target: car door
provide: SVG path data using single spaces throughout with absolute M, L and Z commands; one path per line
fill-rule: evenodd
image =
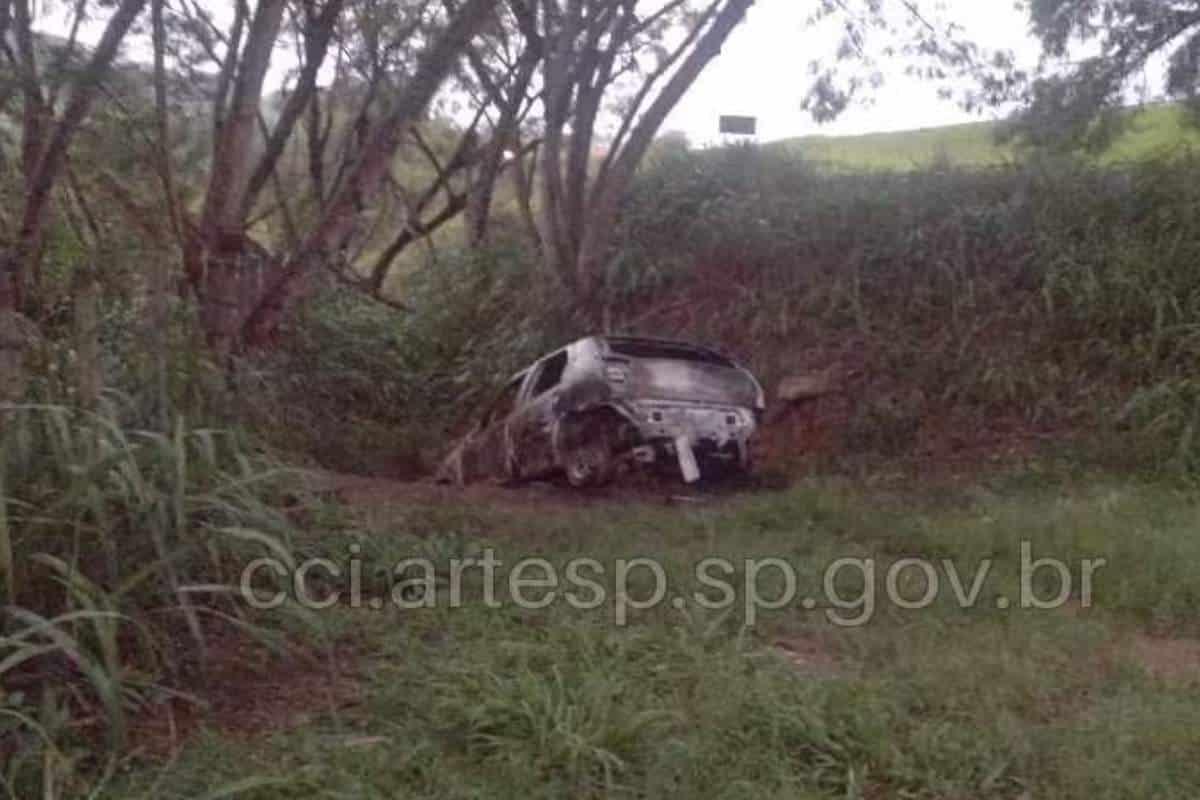
M 569 361 L 569 352 L 563 349 L 544 358 L 533 367 L 526 397 L 513 417 L 510 429 L 515 461 L 521 477 L 536 477 L 548 473 L 556 467 L 553 449 L 553 437 L 556 420 L 554 406 L 558 398 Z
M 518 408 L 522 388 L 530 371 L 525 371 L 514 377 L 504 388 L 489 407 L 475 432 L 468 438 L 463 453 L 463 471 L 468 480 L 480 477 L 503 479 L 511 478 L 512 455 L 508 431 L 513 412 Z

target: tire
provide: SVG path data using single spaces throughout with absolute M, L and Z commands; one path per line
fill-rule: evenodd
M 597 488 L 609 484 L 614 477 L 616 463 L 608 443 L 602 437 L 581 443 L 564 454 L 564 469 L 568 483 L 575 488 Z

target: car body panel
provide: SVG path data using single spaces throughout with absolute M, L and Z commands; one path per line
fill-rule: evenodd
M 701 403 L 740 407 L 753 407 L 756 402 L 757 386 L 743 370 L 724 366 L 655 359 L 651 360 L 635 360 L 631 362 L 630 393 L 648 400 L 678 401 L 693 404 Z
M 439 469 L 438 478 L 463 484 L 484 478 L 507 481 L 541 477 L 563 469 L 565 454 L 579 436 L 581 421 L 603 416 L 608 425 L 620 428 L 612 443 L 620 454 L 646 463 L 664 457 L 675 459 L 689 481 L 698 475 L 694 459 L 721 459 L 742 469 L 748 468 L 750 443 L 765 405 L 761 386 L 748 371 L 707 348 L 664 340 L 593 336 L 582 339 L 548 355 L 510 379 L 476 427 L 455 447 Z

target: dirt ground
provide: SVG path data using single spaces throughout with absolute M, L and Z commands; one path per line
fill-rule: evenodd
M 331 492 L 341 501 L 352 507 L 368 510 L 385 510 L 391 507 L 428 506 L 465 506 L 521 511 L 536 509 L 540 512 L 571 512 L 592 506 L 622 506 L 632 504 L 654 506 L 687 506 L 725 502 L 759 492 L 786 489 L 790 482 L 773 476 L 685 484 L 680 480 L 656 476 L 626 476 L 607 487 L 587 490 L 574 489 L 558 481 L 540 481 L 507 486 L 496 482 L 478 482 L 464 487 L 437 483 L 431 479 L 408 481 L 324 472 L 316 477 L 313 489 Z
M 359 706 L 363 701 L 359 654 L 340 646 L 328 652 L 304 651 L 274 652 L 235 629 L 213 629 L 206 637 L 207 647 L 206 666 L 179 695 L 167 696 L 143 709 L 134 719 L 130 731 L 134 749 L 151 758 L 166 759 L 174 755 L 203 724 L 234 737 L 251 738 L 274 731 L 292 730 L 304 726 L 318 714 L 337 713 Z

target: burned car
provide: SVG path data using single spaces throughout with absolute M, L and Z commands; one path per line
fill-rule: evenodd
M 439 479 L 464 484 L 484 477 L 514 482 L 562 473 L 573 487 L 598 487 L 611 481 L 622 463 L 674 465 L 689 484 L 708 474 L 748 471 L 750 464 L 750 444 L 765 404 L 762 387 L 748 371 L 712 349 L 682 342 L 617 336 L 592 336 L 575 342 L 543 358 L 511 378 L 472 430 L 447 457 L 438 474 Z

